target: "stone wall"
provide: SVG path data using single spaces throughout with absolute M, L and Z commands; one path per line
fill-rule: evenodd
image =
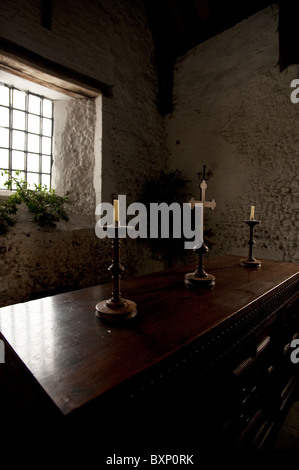
M 76 219 L 75 229 L 72 223 L 57 231 L 41 232 L 32 227 L 29 232 L 22 221 L 5 237 L 0 238 L 1 265 L 0 282 L 1 302 L 10 303 L 22 301 L 33 293 L 61 288 L 82 287 L 97 283 L 106 277 L 112 254 L 102 247 L 107 245 L 94 236 L 94 213 L 96 205 L 102 200 L 110 202 L 112 197 L 118 194 L 126 194 L 128 203 L 134 202 L 141 185 L 151 172 L 164 166 L 166 153 L 164 142 L 163 121 L 157 110 L 157 83 L 152 36 L 147 23 L 146 14 L 141 0 L 77 0 L 52 1 L 51 30 L 43 28 L 41 22 L 41 1 L 30 0 L 30 7 L 22 0 L 3 0 L 1 4 L 0 29 L 3 37 L 50 60 L 110 85 L 113 91 L 113 97 L 87 101 L 77 109 L 77 100 L 59 104 L 66 107 L 65 114 L 58 123 L 61 127 L 56 136 L 55 163 L 62 174 L 56 172 L 54 180 L 59 193 L 68 192 L 72 206 L 81 217 Z M 141 248 L 129 240 L 124 248 L 127 275 L 142 273 L 148 269 Z M 59 164 L 59 159 L 63 159 L 65 172 Z
M 96 107 L 96 100 L 92 99 L 82 99 L 76 100 L 54 101 L 54 139 L 52 179 L 52 184 L 57 194 L 66 195 L 71 203 L 73 210 L 80 214 L 90 215 L 94 220 L 95 208 L 95 188 L 93 182 L 95 167 L 95 123 L 97 118 Z
M 52 1 L 51 31 L 44 29 L 41 24 L 40 0 L 32 0 L 26 9 L 22 0 L 3 0 L 1 4 L 0 29 L 4 37 L 40 55 L 112 86 L 113 98 L 102 98 L 99 120 L 99 102 L 86 102 L 78 113 L 83 113 L 85 129 L 80 136 L 80 123 L 71 110 L 74 103 L 70 103 L 61 126 L 75 145 L 71 147 L 61 141 L 57 148 L 63 157 L 71 172 L 56 181 L 59 191 L 68 190 L 78 214 L 72 214 L 71 221 L 55 230 L 36 230 L 23 213 L 19 223 L 0 242 L 0 305 L 26 300 L 30 297 L 57 290 L 79 288 L 107 280 L 107 268 L 110 263 L 108 242 L 95 238 L 93 212 L 98 201 L 111 201 L 113 195 L 126 194 L 128 204 L 134 201 L 144 180 L 155 170 L 163 167 L 184 169 L 184 175 L 192 180 L 191 191 L 199 197 L 197 174 L 204 166 L 213 173 L 208 181 L 207 198 L 216 200 L 216 211 L 205 213 L 210 257 L 227 253 L 247 255 L 248 230 L 243 221 L 250 215 L 250 206 L 255 205 L 256 216 L 261 222 L 255 233 L 255 254 L 260 257 L 292 261 L 299 261 L 298 238 L 298 135 L 299 106 L 290 101 L 290 82 L 299 76 L 298 66 L 290 67 L 281 74 L 278 68 L 278 14 L 276 8 L 268 8 L 193 49 L 175 64 L 174 112 L 163 119 L 157 112 L 157 84 L 152 39 L 141 0 L 77 0 Z M 127 240 L 123 248 L 126 275 L 140 274 L 161 267 L 148 264 L 144 251 L 135 240 Z M 75 152 L 80 140 L 84 139 L 86 154 Z M 90 122 L 94 131 L 87 130 Z
M 104 0 L 52 1 L 51 30 L 44 29 L 41 24 L 40 0 L 32 0 L 29 8 L 25 8 L 23 0 L 4 0 L 1 4 L 0 29 L 4 37 L 50 60 L 96 79 L 111 86 L 113 93 L 113 99 L 103 97 L 102 108 L 103 119 L 102 140 L 102 197 L 104 201 L 110 200 L 111 194 L 123 192 L 134 199 L 141 183 L 151 170 L 164 164 L 166 155 L 165 151 L 162 118 L 159 114 L 156 106 L 158 90 L 152 36 L 148 26 L 145 9 L 141 0 L 114 0 L 110 2 Z
M 107 282 L 111 282 L 111 276 L 108 270 L 112 257 L 112 248 L 109 239 L 98 239 L 95 235 L 94 224 L 91 224 L 88 216 L 71 214 L 68 222 L 60 221 L 55 228 L 41 228 L 31 221 L 31 217 L 25 205 L 22 204 L 18 210 L 17 223 L 9 229 L 8 233 L 0 238 L 0 306 L 26 301 L 36 298 Z M 134 255 L 132 258 L 132 252 L 137 252 L 141 258 L 143 253 L 140 245 L 135 243 L 131 240 L 123 240 L 122 247 L 122 262 L 126 269 L 122 277 L 132 276 L 136 269 Z
M 213 173 L 207 182 L 208 186 L 206 195 L 208 199 L 214 198 L 217 205 L 215 211 L 206 210 L 207 243 L 211 248 L 209 256 L 228 254 L 247 255 L 249 231 L 243 221 L 250 216 L 250 206 L 254 204 L 256 218 L 262 222 L 256 228 L 254 254 L 259 257 L 290 261 L 299 261 L 299 204 L 298 200 L 299 190 L 298 174 L 299 166 L 299 105 L 293 104 L 290 99 L 292 79 L 299 77 L 299 66 L 293 66 L 280 73 L 278 65 L 278 13 L 276 8 L 270 7 L 253 16 L 193 49 L 176 63 L 174 95 L 175 105 L 174 111 L 166 120 L 167 143 L 170 153 L 169 166 L 183 169 L 187 177 L 192 180 L 192 191 L 196 197 L 200 196 L 197 173 L 202 171 L 204 165 Z
M 95 237 L 93 229 L 53 230 L 38 230 L 34 227 L 30 227 L 28 231 L 12 229 L 8 236 L 1 237 L 0 252 L 1 285 L 0 294 L 0 306 L 26 301 L 38 297 L 75 289 L 102 282 L 108 279 L 102 274 L 107 270 L 106 257 L 107 246 Z

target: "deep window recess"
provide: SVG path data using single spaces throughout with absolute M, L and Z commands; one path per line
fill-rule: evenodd
M 34 184 L 40 184 L 45 185 L 50 188 L 51 184 L 53 121 L 53 101 L 40 95 L 39 95 L 0 83 L 0 169 L 3 171 L 9 171 L 10 174 L 15 175 L 16 171 L 20 171 L 20 176 L 26 180 L 31 188 Z M 0 171 L 0 189 L 8 189 L 3 185 L 7 179 L 7 175 L 2 176 Z

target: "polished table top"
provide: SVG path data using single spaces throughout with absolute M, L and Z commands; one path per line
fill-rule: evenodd
M 95 305 L 100 301 L 111 297 L 111 283 L 14 305 L 0 308 L 0 336 L 7 342 L 25 367 L 35 378 L 60 411 L 66 415 L 162 360 L 192 342 L 229 318 L 249 309 L 263 296 L 271 295 L 287 280 L 299 278 L 299 265 L 263 260 L 261 269 L 246 268 L 239 265 L 240 258 L 236 256 L 225 256 L 217 259 L 206 260 L 205 269 L 216 277 L 216 284 L 212 289 L 190 290 L 184 286 L 184 274 L 194 270 L 195 266 L 183 266 L 169 270 L 122 281 L 122 296 L 136 302 L 138 315 L 121 326 L 105 324 L 95 316 Z

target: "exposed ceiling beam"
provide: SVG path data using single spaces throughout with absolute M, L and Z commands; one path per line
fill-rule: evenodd
M 298 45 L 299 41 L 299 31 L 298 27 L 299 9 L 299 1 L 295 2 L 292 0 L 280 0 L 279 5 L 279 63 L 280 71 L 282 71 L 290 65 L 295 64 L 299 64 L 299 49 Z
M 176 0 L 167 0 L 168 6 L 169 4 L 170 13 L 172 13 L 173 19 L 174 22 L 180 35 L 183 35 L 185 32 L 185 26 L 182 17 L 181 12 L 179 8 Z
M 203 21 L 207 20 L 210 16 L 211 13 L 209 5 L 208 0 L 192 0 L 197 13 L 199 18 Z

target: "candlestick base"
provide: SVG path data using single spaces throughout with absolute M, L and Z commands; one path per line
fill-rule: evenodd
M 96 306 L 96 316 L 102 320 L 111 322 L 128 320 L 134 318 L 137 314 L 137 306 L 135 302 L 126 299 L 122 299 L 118 302 L 113 302 L 112 298 L 99 302 Z
M 240 265 L 243 266 L 247 267 L 260 268 L 261 266 L 261 261 L 253 258 L 254 259 L 249 259 L 250 258 L 246 259 L 241 259 L 240 261 Z
M 208 274 L 204 277 L 199 277 L 194 273 L 187 273 L 186 275 L 185 273 L 185 278 L 184 282 L 186 286 L 186 287 L 190 288 L 205 287 L 213 287 L 215 284 L 215 276 Z

